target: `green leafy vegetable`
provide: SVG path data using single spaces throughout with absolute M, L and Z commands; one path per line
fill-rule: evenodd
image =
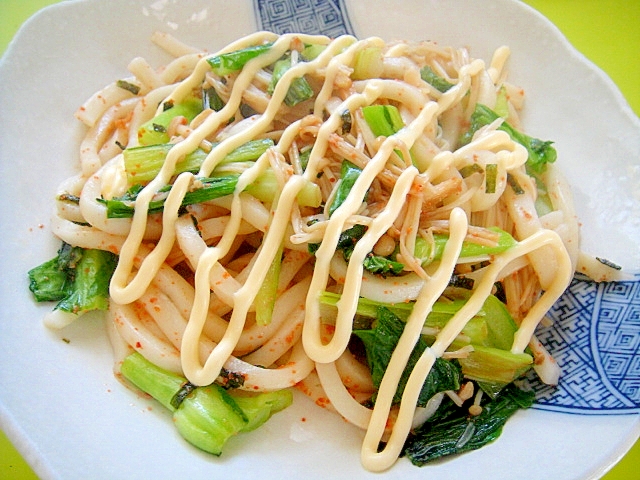
M 220 111 L 225 105 L 223 101 L 220 97 L 214 87 L 210 87 L 203 90 L 203 94 L 202 103 L 203 109 L 210 109 L 216 111 Z
M 362 108 L 363 117 L 376 137 L 382 136 L 389 137 L 404 128 L 404 122 L 397 107 L 393 105 L 370 105 Z M 411 154 L 412 163 L 417 166 L 424 164 L 416 154 L 412 147 Z M 395 153 L 402 159 L 404 154 L 396 148 Z
M 263 424 L 274 414 L 290 406 L 293 398 L 290 390 L 277 390 L 279 391 L 266 392 L 255 395 L 248 394 L 244 395 L 240 392 L 235 392 L 230 395 L 243 412 L 248 421 L 242 429 L 242 432 L 248 432 L 254 430 Z
M 207 61 L 211 67 L 214 73 L 220 76 L 224 76 L 241 70 L 247 62 L 270 50 L 273 44 L 271 43 L 266 43 L 261 45 L 251 46 L 246 48 L 231 52 L 208 58 Z
M 117 257 L 112 253 L 100 250 L 84 249 L 63 243 L 56 257 L 32 269 L 28 273 L 30 283 L 29 287 L 37 301 L 59 301 L 55 308 L 78 315 L 93 310 L 104 310 L 108 309 L 109 289 L 109 283 L 117 262 Z
M 242 431 L 248 422 L 247 418 L 228 393 L 216 384 L 197 388 L 190 395 L 186 397 L 180 405 L 173 413 L 173 422 L 180 435 L 193 445 L 205 451 L 217 456 L 221 455 L 225 443 L 229 439 Z
M 398 275 L 404 270 L 404 264 L 401 263 L 382 256 L 376 255 L 370 252 L 365 257 L 363 264 L 364 268 L 371 273 L 384 276 L 391 275 Z
M 82 256 L 82 249 L 75 247 L 63 242 L 55 257 L 48 261 L 32 269 L 28 272 L 29 282 L 29 288 L 38 302 L 47 301 L 59 301 L 69 295 L 73 287 L 73 283 L 75 278 L 75 269 Z
M 402 320 L 406 321 L 411 313 L 414 303 L 410 302 L 393 304 L 384 303 L 360 297 L 358 300 L 356 313 L 357 315 L 374 319 L 377 317 L 379 307 L 383 307 L 387 309 Z M 466 300 L 447 300 L 437 300 L 425 321 L 425 326 L 435 328 L 442 327 L 464 304 Z M 322 304 L 335 307 L 342 296 L 336 293 L 324 291 L 320 296 L 319 300 Z M 486 314 L 482 309 L 478 314 L 478 317 L 483 318 Z
M 60 301 L 55 308 L 76 314 L 94 310 L 107 310 L 109 301 L 109 284 L 117 262 L 116 256 L 109 252 L 94 249 L 84 250 L 75 270 L 75 277 L 71 293 Z
M 364 269 L 374 274 L 387 275 L 397 275 L 401 273 L 404 268 L 404 264 L 389 258 L 376 255 L 370 252 L 364 257 L 363 264 Z M 348 262 L 350 259 L 358 240 L 363 236 L 367 229 L 367 227 L 357 224 L 341 233 L 336 247 L 336 251 L 342 251 L 344 260 Z M 309 244 L 308 249 L 311 254 L 315 253 L 319 247 L 319 244 Z
M 245 191 L 265 203 L 272 202 L 275 197 L 276 192 L 279 191 L 280 187 L 274 171 L 268 168 L 251 184 L 246 187 Z M 319 207 L 322 201 L 321 193 L 319 188 L 315 183 L 307 181 L 297 196 L 297 202 L 301 206 Z
M 341 179 L 332 203 L 329 209 L 329 216 L 331 216 L 344 202 L 348 197 L 357 179 L 362 173 L 362 169 L 347 160 L 343 160 L 341 167 Z
M 371 370 L 374 387 L 379 387 L 394 350 L 404 329 L 405 323 L 386 307 L 378 307 L 376 321 L 372 330 L 361 330 L 353 332 L 364 342 L 368 364 Z M 425 406 L 431 397 L 439 392 L 447 390 L 458 390 L 462 382 L 462 373 L 459 365 L 455 362 L 437 359 L 422 388 L 419 397 L 418 406 Z M 428 345 L 424 340 L 419 339 L 410 356 L 406 367 L 401 376 L 394 398 L 394 403 L 399 403 L 407 381 L 416 363 Z
M 169 150 L 176 145 L 167 143 L 163 144 L 151 145 L 131 147 L 124 150 L 123 155 L 125 169 L 127 176 L 128 185 L 143 184 L 152 180 L 156 177 L 165 161 Z M 180 161 L 176 163 L 175 173 L 178 174 L 186 171 L 197 172 L 206 157 L 206 152 L 199 148 L 187 155 Z
M 312 150 L 312 148 L 305 148 L 307 149 L 302 149 L 299 153 L 300 164 L 303 171 L 306 170 Z
M 526 163 L 527 168 L 535 174 L 539 174 L 544 172 L 547 163 L 554 163 L 557 157 L 557 154 L 552 141 L 543 141 L 529 136 L 516 130 L 507 122 L 503 122 L 499 128 L 509 134 L 514 141 L 524 146 L 528 152 L 528 159 Z M 484 126 L 488 125 L 501 117 L 485 105 L 477 104 L 474 112 L 471 117 L 471 124 L 469 130 L 461 137 L 461 144 L 469 143 L 477 130 Z
M 360 240 L 364 234 L 367 230 L 367 226 L 357 224 L 352 227 L 348 229 L 341 233 L 337 245 L 337 250 L 341 250 L 350 252 L 344 257 L 348 260 L 350 254 L 353 250 L 358 240 Z
M 173 414 L 174 423 L 180 434 L 188 441 L 197 447 L 215 455 L 220 455 L 224 445 L 233 435 L 255 429 L 264 423 L 274 414 L 289 406 L 293 399 L 291 391 L 287 390 L 256 394 L 240 393 L 233 394 L 216 384 L 202 387 L 195 387 L 184 378 L 174 373 L 166 371 L 148 361 L 140 354 L 136 352 L 126 357 L 121 366 L 121 374 L 135 386 L 153 397 Z
M 465 376 L 498 390 L 527 372 L 533 366 L 533 357 L 527 353 L 515 354 L 510 352 L 517 326 L 503 303 L 491 294 L 485 301 L 480 311 L 467 322 L 461 333 L 469 340 L 455 340 L 450 349 L 455 350 L 471 344 L 474 349 L 466 357 L 457 359 Z M 465 305 L 470 293 L 458 289 L 458 298 L 437 300 L 424 322 L 424 327 L 438 331 L 446 325 L 453 315 Z M 413 309 L 413 303 L 387 304 L 359 297 L 356 313 L 359 325 L 370 325 L 371 321 L 365 321 L 361 318 L 378 319 L 380 308 L 385 309 L 403 322 L 407 320 Z M 335 307 L 340 299 L 340 294 L 324 292 L 320 297 L 322 304 Z M 434 340 L 434 336 L 424 335 L 423 340 L 428 343 Z M 358 336 L 371 336 L 372 332 L 358 332 Z
M 443 411 L 429 420 L 408 438 L 403 452 L 414 465 L 422 466 L 436 459 L 477 449 L 491 442 L 499 437 L 506 422 L 517 410 L 529 408 L 535 400 L 533 392 L 524 391 L 512 384 L 503 389 L 493 400 L 483 403 L 481 413 L 476 416 L 469 416 L 464 409 L 449 404 L 446 408 L 440 407 Z

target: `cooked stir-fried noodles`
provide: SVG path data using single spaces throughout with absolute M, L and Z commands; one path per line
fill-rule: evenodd
M 425 42 L 386 43 L 376 37 L 363 40 L 260 32 L 236 41 L 213 55 L 198 51 L 163 33 L 152 39 L 176 58 L 158 70 L 139 57 L 129 64 L 132 77 L 112 83 L 94 95 L 76 113 L 89 129 L 80 147 L 81 172 L 61 185 L 52 227 L 55 234 L 69 245 L 117 253 L 117 265 L 111 277 L 108 322 L 117 363 L 134 350 L 160 368 L 183 375 L 194 385 L 209 385 L 230 372 L 243 379 L 238 388 L 255 393 L 296 387 L 365 431 L 361 460 L 366 469 L 381 471 L 394 464 L 409 433 L 432 414 L 444 397 L 459 403 L 482 394 L 479 386 L 493 378 L 489 366 L 472 367 L 473 355 L 499 347 L 488 340 L 482 347 L 473 340 L 472 320 L 480 317 L 488 297 L 501 299 L 515 325 L 501 354 L 525 363 L 498 382 L 508 383 L 533 365 L 543 382 L 555 384 L 560 370 L 533 333 L 578 268 L 599 279 L 607 267 L 589 261 L 579 250 L 578 223 L 567 184 L 557 169 L 552 144 L 525 136 L 519 117 L 525 92 L 507 81 L 508 47 L 499 48 L 489 63 L 471 57 L 468 51 Z M 404 328 L 380 379 L 374 380 L 354 330 L 373 328 L 377 308 L 405 307 Z M 441 391 L 419 407 L 420 390 L 435 363 L 444 359 L 461 363 L 464 379 L 459 390 Z M 400 399 L 393 399 L 413 348 L 420 341 L 428 342 L 410 372 Z M 61 328 L 77 316 L 57 308 L 45 319 L 48 325 Z M 429 314 L 446 305 L 457 305 L 444 322 L 424 323 Z M 373 316 L 362 312 L 373 304 Z

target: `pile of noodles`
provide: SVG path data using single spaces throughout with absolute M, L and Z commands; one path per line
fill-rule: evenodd
M 159 69 L 136 57 L 129 65 L 128 89 L 116 81 L 95 94 L 76 113 L 89 129 L 80 147 L 81 172 L 63 183 L 52 224 L 55 235 L 71 245 L 111 251 L 120 257 L 110 287 L 109 329 L 117 360 L 134 349 L 158 366 L 184 375 L 195 385 L 214 383 L 223 369 L 243 375 L 245 390 L 266 391 L 295 386 L 366 431 L 362 459 L 368 469 L 381 470 L 393 464 L 412 425 L 430 413 L 415 407 L 417 393 L 435 359 L 465 355 L 466 351 L 451 351 L 450 345 L 500 281 L 508 310 L 518 325 L 511 352 L 520 353 L 530 346 L 540 378 L 554 384 L 560 371 L 533 332 L 565 288 L 576 268 L 593 269 L 579 250 L 578 225 L 568 186 L 553 163 L 536 179 L 526 173 L 527 150 L 499 128 L 503 119 L 479 130 L 465 146 L 459 143 L 477 103 L 494 108 L 501 94 L 506 101 L 508 124 L 519 130 L 525 92 L 507 81 L 508 48 L 499 48 L 490 63 L 471 58 L 468 51 L 425 42 L 386 43 L 376 37 L 362 40 L 260 32 L 236 41 L 215 55 L 273 41 L 272 49 L 248 62 L 241 70 L 221 76 L 214 73 L 206 59 L 213 57 L 158 32 L 152 40 L 176 59 Z M 132 218 L 108 218 L 102 200 L 122 196 L 131 185 L 124 170 L 123 149 L 137 146 L 139 128 L 169 104 L 178 103 L 211 87 L 225 104 L 219 111 L 208 108 L 191 120 L 176 116 L 167 129 L 172 147 L 158 175 L 142 186 Z M 389 303 L 416 302 L 372 408 L 362 406 L 374 390 L 369 369 L 348 349 L 358 297 Z M 423 320 L 436 300 L 447 297 L 451 276 L 470 278 L 475 284 L 467 304 L 441 331 L 431 332 L 436 338 L 415 367 L 398 408 L 390 404 L 409 353 L 422 332 Z M 198 187 L 199 178 L 225 173 L 241 174 L 233 195 L 181 208 L 183 195 Z M 376 137 L 363 117 L 362 107 L 373 104 L 397 106 L 405 126 L 393 136 Z M 496 244 L 496 233 L 488 227 L 499 227 L 519 241 L 515 247 L 485 258 L 463 259 L 458 255 L 464 239 L 487 245 Z M 255 299 L 274 261 L 280 263 L 275 303 L 269 322 L 256 321 Z M 371 252 L 385 257 L 394 252 L 405 268 L 399 276 L 380 276 L 363 271 L 363 259 Z M 271 139 L 275 144 L 253 162 L 223 163 L 227 153 L 255 139 Z M 418 237 L 430 243 L 438 232 L 450 236 L 441 258 L 427 263 L 418 261 L 413 254 Z M 334 211 L 329 210 L 341 182 L 341 166 L 345 158 L 362 170 L 345 201 Z M 353 78 L 358 52 L 374 48 L 383 56 L 374 78 Z M 335 249 L 341 233 L 357 224 L 368 227 L 347 262 Z M 293 79 L 305 76 L 314 91 L 311 98 L 291 107 L 282 102 Z M 268 170 L 275 179 L 272 199 L 259 199 L 244 190 Z M 198 172 L 175 173 L 175 164 L 198 147 L 208 153 Z M 272 64 L 287 53 L 293 65 L 269 93 Z M 443 93 L 420 78 L 420 70 L 426 66 L 453 85 Z M 162 213 L 148 213 L 149 202 L 167 185 L 172 185 Z M 553 208 L 541 217 L 535 208 L 539 187 L 542 181 Z M 342 294 L 336 310 L 323 309 L 318 298 L 324 290 Z M 299 52 L 308 44 L 326 46 L 314 59 L 302 62 Z M 57 310 L 45 319 L 50 326 L 63 326 L 69 319 Z M 495 188 L 486 189 L 486 165 L 496 165 Z M 312 192 L 313 202 L 298 201 L 304 189 Z M 515 192 L 508 180 L 515 180 L 521 191 Z M 383 437 L 388 442 L 381 452 L 377 447 Z M 77 204 L 67 201 L 70 195 L 80 197 Z

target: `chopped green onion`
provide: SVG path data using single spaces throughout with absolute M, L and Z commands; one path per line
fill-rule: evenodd
M 466 165 L 459 170 L 460 175 L 464 178 L 466 178 L 470 176 L 475 173 L 484 173 L 484 169 L 478 164 L 477 163 L 474 163 Z
M 510 186 L 516 195 L 520 195 L 525 193 L 523 188 L 522 188 L 517 180 L 512 174 L 508 173 L 507 176 L 507 182 Z
M 128 91 L 134 95 L 138 94 L 140 90 L 139 86 L 130 82 L 123 80 L 118 80 L 117 83 L 116 83 L 118 87 Z
M 485 192 L 489 194 L 493 194 L 496 190 L 497 172 L 497 164 L 485 164 Z

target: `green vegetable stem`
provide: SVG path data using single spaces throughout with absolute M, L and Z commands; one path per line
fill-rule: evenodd
M 205 202 L 233 194 L 239 178 L 240 174 L 230 174 L 225 176 L 215 177 L 197 177 L 198 187 L 186 193 L 181 203 L 182 207 Z M 142 185 L 134 185 L 124 196 L 110 199 L 101 198 L 97 201 L 107 206 L 107 218 L 128 218 L 133 216 L 135 209 L 135 200 L 142 189 Z M 262 201 L 269 202 L 274 200 L 277 184 L 274 171 L 268 169 L 246 188 L 246 192 Z M 317 207 L 321 201 L 319 189 L 314 183 L 307 182 L 298 194 L 297 199 L 301 206 L 312 206 Z M 168 193 L 171 189 L 170 184 L 160 190 L 156 198 L 149 203 L 148 213 L 152 214 L 162 212 Z
M 270 50 L 273 44 L 271 43 L 266 43 L 261 45 L 252 46 L 242 49 L 212 57 L 207 60 L 213 71 L 215 73 L 220 76 L 229 75 L 242 69 L 246 63 L 260 55 Z
M 284 100 L 284 103 L 288 106 L 292 107 L 300 103 L 313 97 L 314 92 L 307 80 L 303 77 L 298 77 L 291 82 Z M 274 92 L 276 85 L 281 78 L 292 65 L 290 56 L 275 62 L 273 69 L 272 78 L 267 90 L 270 95 Z
M 228 440 L 239 433 L 254 430 L 263 424 L 274 414 L 291 405 L 293 398 L 291 390 L 284 390 L 255 394 L 228 391 L 218 384 L 196 387 L 180 375 L 164 370 L 145 359 L 141 354 L 136 352 L 126 357 L 121 366 L 121 375 L 139 389 L 150 395 L 166 408 L 172 412 L 175 425 L 181 435 L 189 442 L 200 449 L 217 456 L 221 455 L 223 447 Z
M 174 144 L 167 143 L 126 148 L 123 153 L 125 169 L 129 185 L 144 184 L 154 179 L 160 171 L 171 148 L 175 146 Z M 274 145 L 273 139 L 259 139 L 250 141 L 238 147 L 225 156 L 220 164 L 239 162 L 247 162 L 257 160 L 266 150 Z M 176 164 L 174 174 L 186 172 L 198 172 L 208 153 L 199 148 L 180 159 Z
M 140 145 L 150 145 L 166 143 L 170 140 L 167 130 L 172 119 L 178 116 L 183 116 L 189 121 L 193 120 L 202 110 L 202 100 L 194 98 L 190 98 L 183 102 L 172 105 L 167 105 L 165 110 L 140 126 L 138 133 L 138 140 Z

